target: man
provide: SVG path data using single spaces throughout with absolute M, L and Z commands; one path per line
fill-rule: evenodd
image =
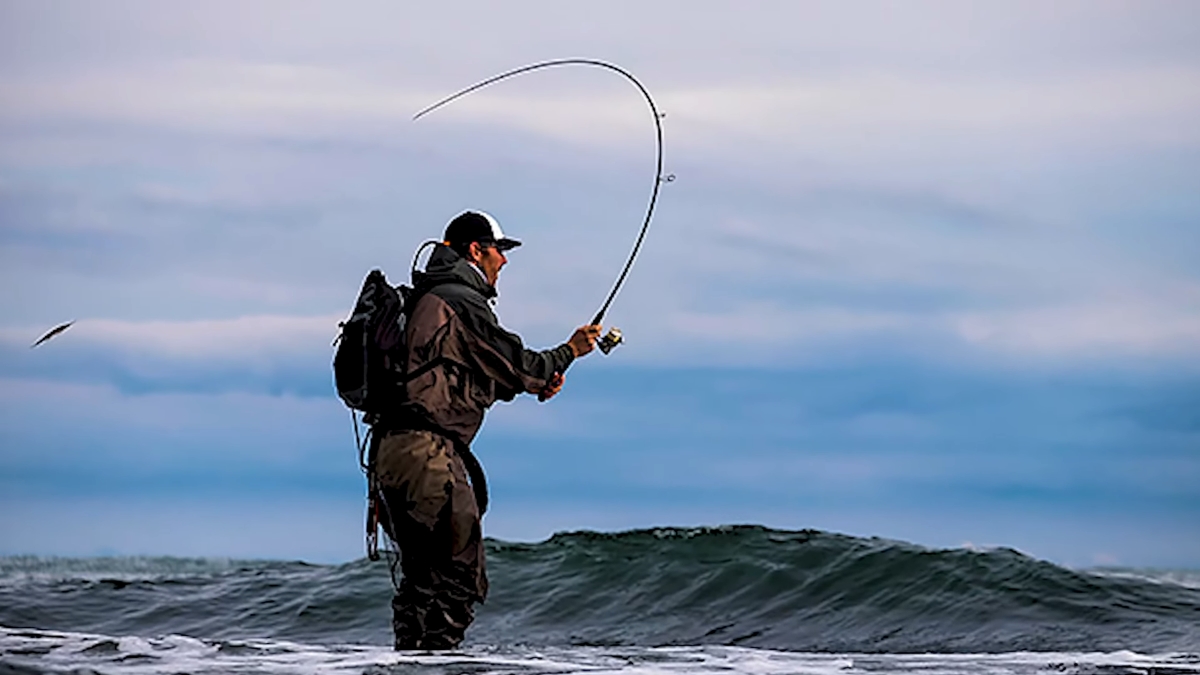
M 537 394 L 543 400 L 553 397 L 563 386 L 563 374 L 573 360 L 592 351 L 601 326 L 579 327 L 566 343 L 542 352 L 525 349 L 519 336 L 502 328 L 490 306 L 499 273 L 507 261 L 505 253 L 521 243 L 505 236 L 496 220 L 486 213 L 467 211 L 449 223 L 441 243 L 435 246 L 424 273 L 417 272 L 405 330 L 408 348 L 406 399 L 375 424 L 374 472 L 382 497 L 381 520 L 389 536 L 400 547 L 402 579 L 392 602 L 396 649 L 455 649 L 473 618 L 473 605 L 484 600 L 488 590 L 480 519 L 488 500 L 484 475 L 469 448 L 483 421 L 485 411 L 497 400 L 511 400 L 520 392 Z

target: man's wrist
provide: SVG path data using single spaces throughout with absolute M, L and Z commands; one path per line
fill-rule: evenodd
M 564 355 L 565 359 L 563 366 L 564 368 L 580 356 L 576 351 L 575 347 L 568 341 L 559 347 L 559 351 Z

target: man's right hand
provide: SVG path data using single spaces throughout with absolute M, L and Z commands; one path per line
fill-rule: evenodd
M 594 349 L 596 341 L 600 336 L 602 328 L 599 324 L 587 325 L 577 328 L 568 341 L 568 344 L 571 348 L 576 358 L 583 356 L 589 353 Z

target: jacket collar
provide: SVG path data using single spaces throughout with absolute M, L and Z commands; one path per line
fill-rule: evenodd
M 498 294 L 496 289 L 484 279 L 483 275 L 464 258 L 448 246 L 438 244 L 434 249 L 427 263 L 424 273 L 417 272 L 422 276 L 414 279 L 414 284 L 426 288 L 449 283 L 455 283 L 465 285 L 477 291 L 487 299 L 495 298 Z

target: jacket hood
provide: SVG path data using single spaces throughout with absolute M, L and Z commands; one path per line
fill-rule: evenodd
M 438 244 L 434 249 L 428 261 L 424 272 L 416 271 L 413 281 L 416 288 L 426 290 L 435 286 L 450 283 L 466 285 L 489 299 L 497 296 L 497 292 L 469 262 L 448 246 Z

